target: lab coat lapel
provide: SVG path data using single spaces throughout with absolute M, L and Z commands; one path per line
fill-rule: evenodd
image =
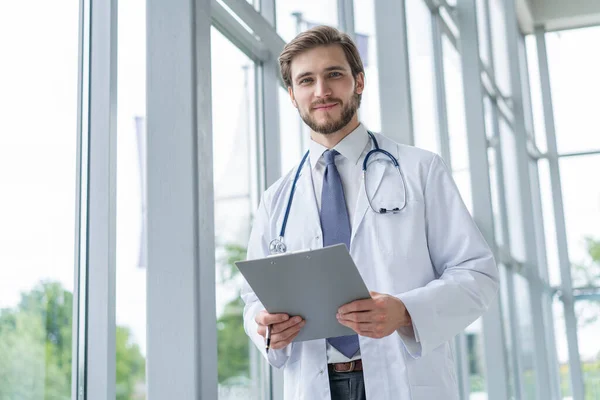
M 360 188 L 353 220 L 353 229 L 351 237 L 351 246 L 354 239 L 366 214 L 370 208 L 367 196 L 365 191 L 365 187 L 368 190 L 369 198 L 373 199 L 377 193 L 381 184 L 385 169 L 383 163 L 374 163 L 369 166 L 368 176 L 366 183 L 363 174 L 362 183 Z M 371 157 L 377 156 L 375 155 Z

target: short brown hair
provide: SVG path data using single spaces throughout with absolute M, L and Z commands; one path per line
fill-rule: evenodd
M 341 45 L 355 79 L 360 72 L 364 73 L 364 69 L 362 61 L 356 45 L 348 35 L 332 27 L 321 25 L 300 33 L 291 41 L 285 46 L 279 58 L 280 69 L 283 80 L 287 88 L 292 86 L 291 69 L 291 64 L 294 57 L 303 52 L 320 46 Z

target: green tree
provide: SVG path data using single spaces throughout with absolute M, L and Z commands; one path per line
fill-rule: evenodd
M 222 314 L 217 321 L 217 327 L 218 343 L 217 347 L 218 355 L 218 377 L 219 383 L 223 383 L 228 379 L 238 377 L 245 377 L 249 378 L 249 353 L 250 349 L 249 340 L 245 333 L 243 323 L 243 310 L 244 304 L 239 295 L 238 289 L 238 296 L 226 305 Z M 235 244 L 224 244 L 224 255 L 219 261 L 218 277 L 221 284 L 234 284 L 239 274 L 235 262 L 246 258 L 246 248 Z
M 72 294 L 56 282 L 41 282 L 32 290 L 21 295 L 21 300 L 15 308 L 0 310 L 0 400 L 55 400 L 70 399 L 71 395 L 72 329 L 72 313 L 73 301 Z M 126 328 L 117 327 L 117 400 L 133 399 L 134 385 L 144 377 L 145 362 L 137 346 L 131 343 L 131 334 Z

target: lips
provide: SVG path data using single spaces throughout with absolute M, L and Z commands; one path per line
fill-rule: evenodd
M 317 106 L 314 107 L 314 110 L 321 111 L 327 111 L 333 109 L 336 105 L 337 107 L 338 103 L 332 103 L 330 104 L 321 104 Z

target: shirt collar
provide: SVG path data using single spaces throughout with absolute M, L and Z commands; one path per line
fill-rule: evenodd
M 366 129 L 361 122 L 358 127 L 338 143 L 334 148 L 338 152 L 347 159 L 354 164 L 358 164 L 361 156 L 369 140 L 369 136 Z M 323 154 L 327 149 L 326 147 L 311 139 L 309 146 L 310 153 L 309 154 L 311 166 L 314 169 Z

